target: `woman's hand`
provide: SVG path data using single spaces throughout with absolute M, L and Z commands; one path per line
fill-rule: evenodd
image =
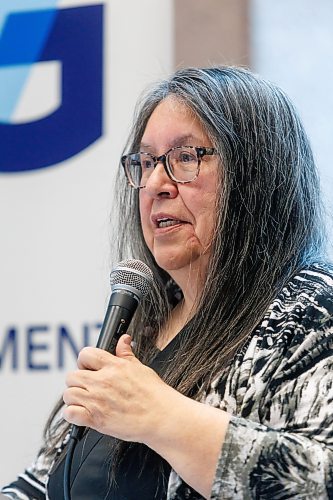
M 157 425 L 159 406 L 169 398 L 172 399 L 172 393 L 177 396 L 177 392 L 166 385 L 154 371 L 140 362 L 132 352 L 130 335 L 123 335 L 117 344 L 116 356 L 97 348 L 87 347 L 81 350 L 78 359 L 78 370 L 67 375 L 66 382 L 68 387 L 65 391 L 63 397 L 64 401 L 67 406 L 64 410 L 63 415 L 68 422 L 81 426 L 86 426 L 105 434 L 129 441 L 145 442 L 152 428 Z
M 97 348 L 86 347 L 80 352 L 78 360 L 78 370 L 67 376 L 67 388 L 63 396 L 66 407 L 63 413 L 64 417 L 68 422 L 81 426 L 86 426 L 108 435 L 124 440 L 144 443 L 162 456 L 185 481 L 205 497 L 209 498 L 218 458 L 228 425 L 229 417 L 226 412 L 195 401 L 181 394 L 169 386 L 151 369 L 141 363 L 132 352 L 130 335 L 123 335 L 117 344 L 116 356 Z

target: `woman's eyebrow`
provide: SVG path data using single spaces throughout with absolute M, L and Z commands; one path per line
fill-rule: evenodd
M 170 143 L 170 147 L 183 146 L 191 145 L 190 143 L 194 141 L 198 141 L 199 139 L 200 138 L 196 138 L 194 135 L 190 134 L 187 134 L 179 137 L 177 137 Z
M 199 142 L 202 140 L 192 134 L 187 134 L 180 136 L 176 137 L 169 142 L 168 145 L 169 148 L 180 146 L 184 146 L 191 145 L 190 143 L 194 141 L 195 142 Z M 145 142 L 141 142 L 140 144 L 140 148 L 150 149 L 153 150 L 154 148 L 153 146 Z

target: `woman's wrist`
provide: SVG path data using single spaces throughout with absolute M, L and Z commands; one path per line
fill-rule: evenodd
M 226 412 L 198 402 L 182 395 L 167 385 L 163 398 L 163 402 L 156 413 L 156 420 L 153 428 L 145 440 L 145 444 L 161 455 L 182 478 L 187 483 L 204 496 L 209 497 L 215 474 L 216 466 L 227 429 L 230 417 Z

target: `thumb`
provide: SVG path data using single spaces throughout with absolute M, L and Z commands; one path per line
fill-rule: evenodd
M 126 358 L 135 357 L 135 356 L 132 350 L 131 343 L 132 340 L 130 335 L 126 334 L 123 334 L 120 338 L 117 344 L 116 349 L 116 355 L 117 357 Z

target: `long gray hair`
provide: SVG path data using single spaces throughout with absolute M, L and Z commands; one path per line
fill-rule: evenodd
M 289 99 L 279 88 L 244 69 L 232 67 L 190 68 L 179 70 L 169 79 L 159 83 L 147 92 L 137 108 L 132 131 L 127 147 L 130 152 L 137 152 L 148 120 L 157 105 L 168 96 L 172 96 L 190 108 L 200 121 L 220 157 L 220 179 L 216 204 L 217 219 L 208 271 L 194 320 L 188 325 L 180 348 L 164 377 L 167 382 L 185 394 L 194 394 L 199 387 L 206 388 L 210 381 L 207 376 L 226 366 L 258 323 L 272 300 L 290 277 L 301 268 L 320 258 L 323 240 L 319 183 L 310 145 L 298 115 Z M 170 276 L 158 267 L 145 243 L 141 229 L 138 202 L 138 191 L 127 186 L 124 175 L 120 171 L 117 191 L 119 196 L 118 259 L 133 256 L 146 262 L 154 272 L 157 284 L 148 300 L 144 303 L 132 329 L 143 359 L 149 359 L 145 332 L 149 333 L 153 345 L 161 326 L 167 321 L 172 306 L 166 290 L 170 283 Z

